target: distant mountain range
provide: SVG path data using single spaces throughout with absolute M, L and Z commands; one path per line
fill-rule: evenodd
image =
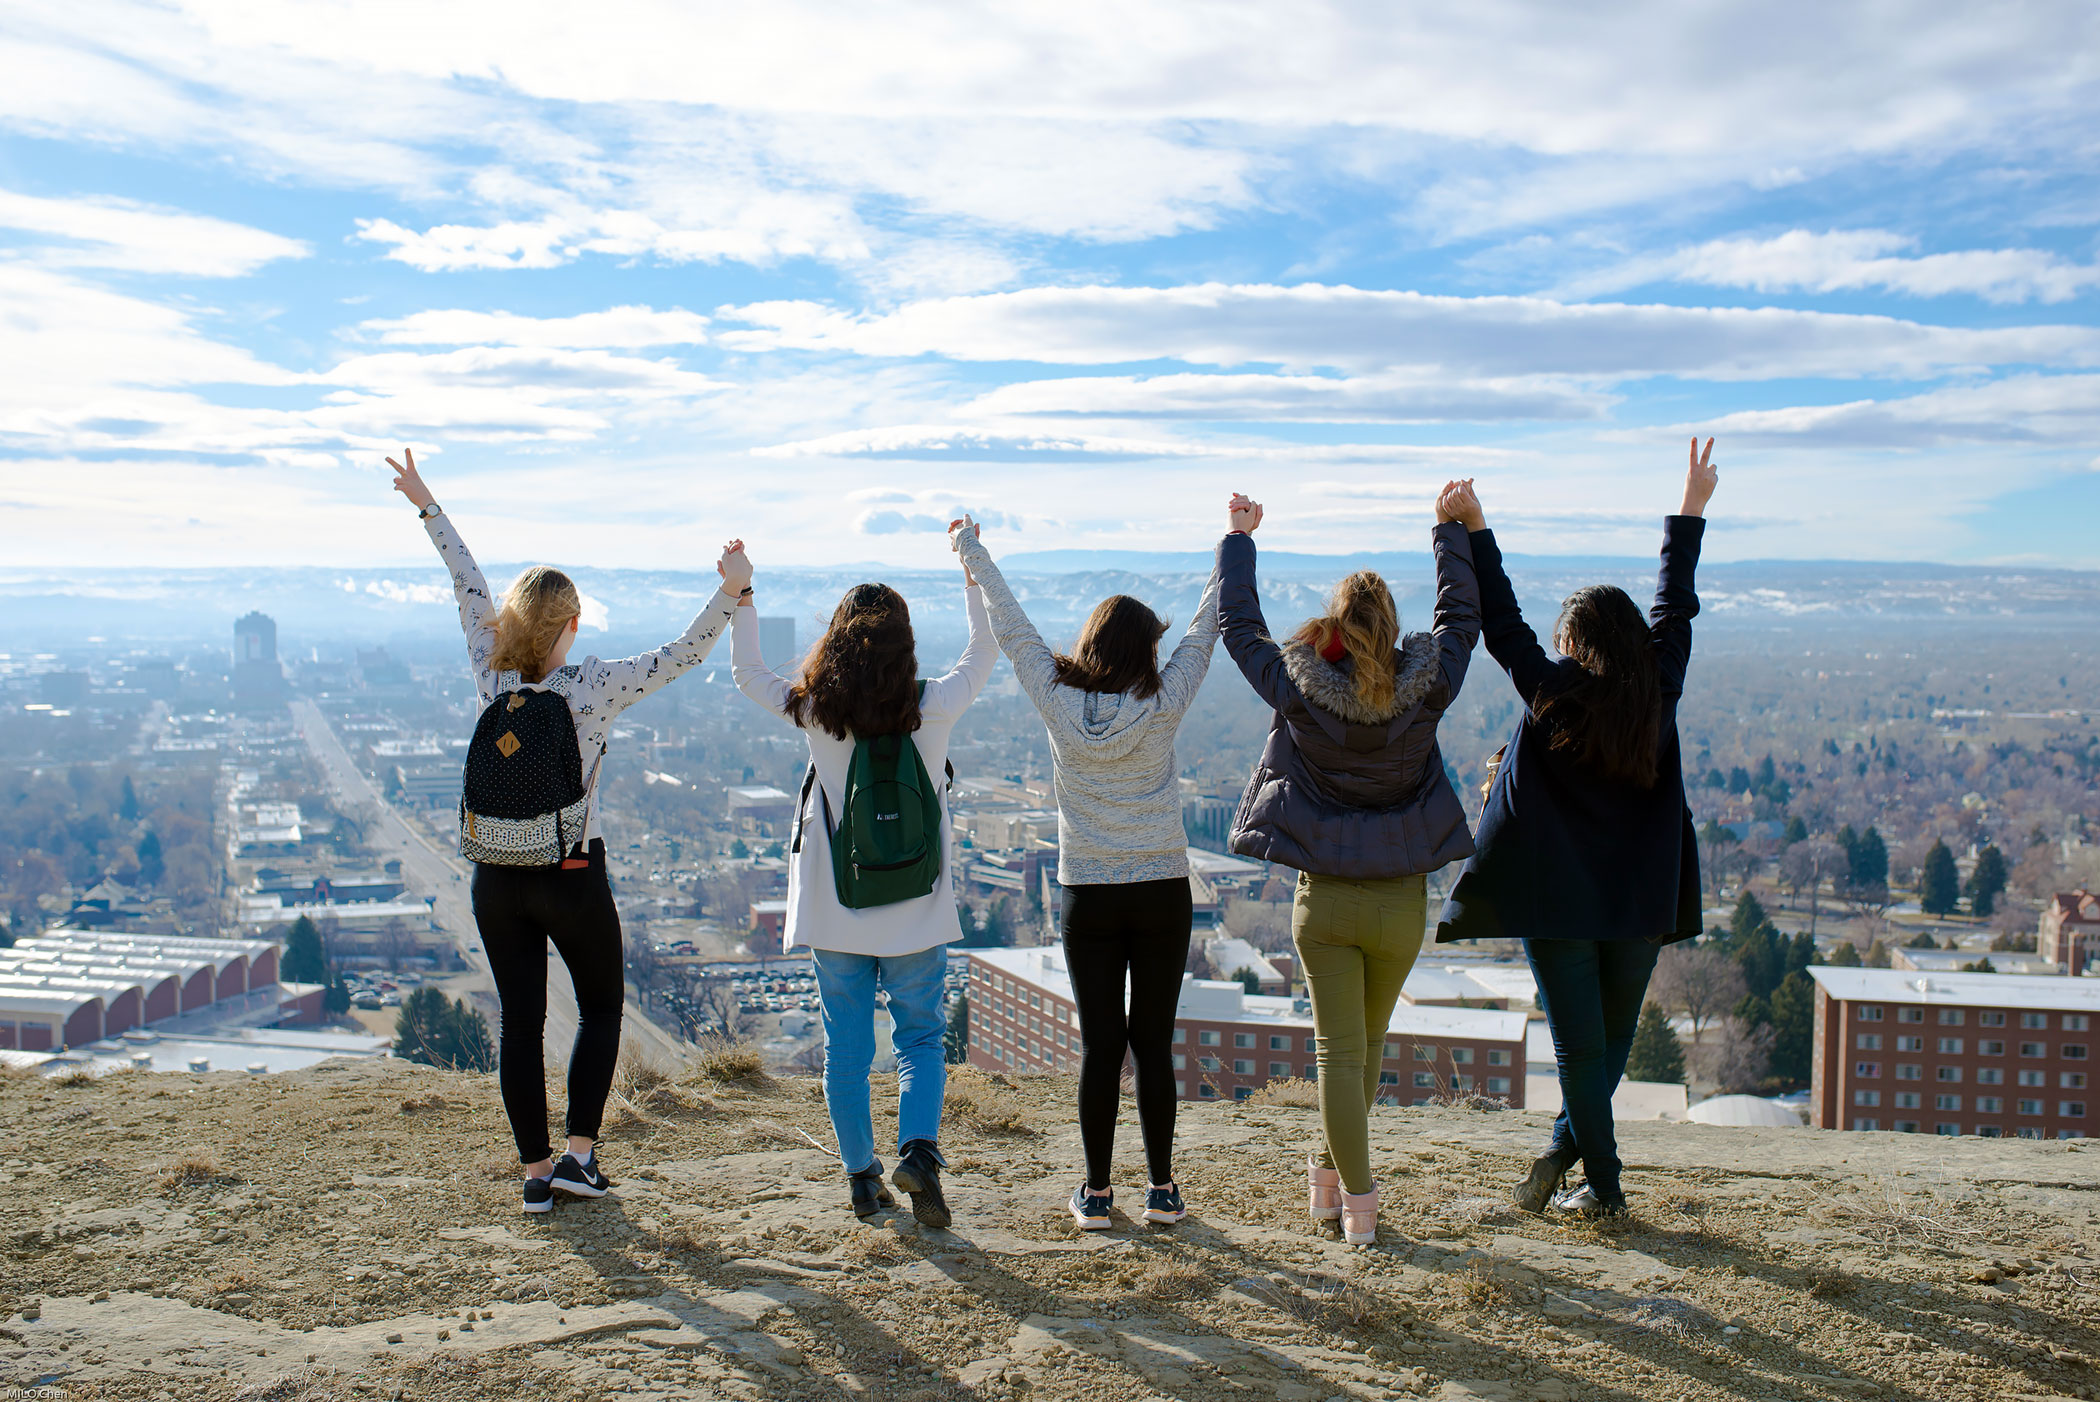
M 434 562 L 426 567 L 0 570 L 0 605 L 8 620 L 0 648 L 49 652 L 95 639 L 146 646 L 225 641 L 236 617 L 255 609 L 275 617 L 288 654 L 318 644 L 442 638 L 457 628 L 449 579 Z M 1711 624 L 2003 621 L 2052 626 L 2100 624 L 2100 571 L 1842 561 L 1756 561 L 1706 565 L 1699 574 L 1705 618 Z M 1181 624 L 1197 603 L 1212 561 L 1208 552 L 1059 551 L 1013 554 L 1003 564 L 1045 634 L 1066 636 L 1101 597 L 1120 592 L 1140 597 Z M 840 566 L 825 568 L 769 568 L 761 579 L 760 608 L 768 615 L 792 615 L 805 642 L 850 585 L 877 576 L 904 592 L 929 636 L 960 632 L 961 601 L 956 572 Z M 1332 556 L 1276 551 L 1262 554 L 1263 600 L 1278 628 L 1313 613 L 1334 581 L 1353 569 L 1377 569 L 1391 581 L 1408 627 L 1426 626 L 1433 597 L 1432 562 L 1425 552 Z M 577 568 L 573 573 L 605 626 L 603 646 L 661 640 L 678 632 L 716 586 L 713 575 L 695 571 Z M 1653 558 L 1510 556 L 1508 565 L 1521 597 L 1544 617 L 1580 583 L 1616 582 L 1645 604 L 1653 588 Z M 489 572 L 500 583 L 508 571 L 500 564 Z

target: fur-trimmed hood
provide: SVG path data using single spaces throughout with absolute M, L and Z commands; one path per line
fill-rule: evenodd
M 1390 703 L 1383 709 L 1366 706 L 1356 694 L 1353 659 L 1345 657 L 1339 664 L 1326 661 L 1307 642 L 1292 640 L 1280 644 L 1287 673 L 1308 702 L 1351 723 L 1361 725 L 1382 725 L 1410 710 L 1423 700 L 1438 681 L 1440 652 L 1434 637 L 1428 633 L 1407 634 L 1394 654 L 1395 691 Z

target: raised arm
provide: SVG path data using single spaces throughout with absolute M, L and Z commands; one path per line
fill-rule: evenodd
M 980 536 L 979 525 L 967 516 L 950 524 L 951 539 L 969 575 L 981 590 L 989 625 L 999 647 L 1007 657 L 1024 692 L 1039 705 L 1057 682 L 1054 656 L 1012 592 Z
M 1217 546 L 1215 573 L 1219 579 L 1218 606 L 1222 639 L 1227 650 L 1258 695 L 1274 709 L 1287 709 L 1303 700 L 1289 676 L 1279 647 L 1271 637 L 1259 602 L 1256 581 L 1257 554 L 1252 536 L 1265 514 L 1261 505 L 1235 492 L 1228 507 L 1232 529 Z
M 1430 699 L 1438 709 L 1448 708 L 1460 693 L 1481 628 L 1481 590 L 1472 557 L 1469 533 L 1462 521 L 1468 509 L 1479 509 L 1470 481 L 1448 483 L 1438 502 L 1438 523 L 1431 532 L 1438 587 L 1431 631 L 1439 646 L 1441 681 Z
M 776 715 L 785 717 L 790 684 L 768 667 L 761 654 L 758 620 L 750 591 L 751 571 L 747 560 L 741 566 L 742 583 L 738 585 L 740 606 L 733 609 L 732 632 L 732 676 L 735 684 L 743 694 Z M 741 542 L 737 542 L 736 555 L 742 556 Z M 720 568 L 730 563 L 726 554 Z M 725 585 L 729 577 L 724 567 Z
M 965 648 L 952 669 L 943 676 L 928 682 L 922 700 L 922 711 L 952 719 L 969 706 L 985 686 L 999 654 L 999 650 L 987 611 L 983 590 L 965 563 L 965 602 L 969 633 Z
M 1664 696 L 1681 696 L 1691 648 L 1691 621 L 1700 610 L 1693 582 L 1703 539 L 1705 510 L 1718 483 L 1718 469 L 1712 465 L 1713 439 L 1708 438 L 1703 452 L 1694 436 L 1681 512 L 1667 518 L 1656 598 L 1650 613 L 1651 645 L 1655 651 Z
M 1219 601 L 1222 577 L 1215 565 L 1187 630 L 1160 672 L 1162 695 L 1166 708 L 1175 712 L 1185 711 L 1192 703 L 1207 673 L 1220 631 Z
M 1483 632 L 1490 655 L 1505 669 L 1527 707 L 1535 705 L 1542 687 L 1555 675 L 1555 665 L 1524 620 L 1493 533 L 1485 526 L 1484 515 L 1468 479 L 1465 483 L 1468 500 L 1462 504 L 1459 520 L 1467 528 L 1470 551 L 1479 586 Z
M 395 471 L 393 487 L 416 506 L 427 533 L 451 575 L 463 633 L 480 700 L 485 704 L 493 698 L 494 673 L 489 663 L 495 648 L 494 616 L 497 610 L 486 581 L 468 548 L 423 481 L 411 450 L 404 449 L 402 462 L 390 457 L 385 460 Z
M 609 718 L 651 694 L 705 659 L 730 623 L 741 598 L 748 593 L 751 570 L 740 540 L 727 545 L 716 566 L 724 581 L 678 638 L 654 651 L 616 660 L 589 659 L 570 698 L 581 714 L 587 714 L 586 707 L 596 707 L 596 714 Z

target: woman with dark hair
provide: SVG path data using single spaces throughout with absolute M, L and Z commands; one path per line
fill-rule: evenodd
M 913 1216 L 926 1225 L 945 1228 L 951 1220 L 938 1175 L 945 1161 L 937 1147 L 946 1077 L 944 1053 L 946 946 L 961 937 L 952 877 L 945 775 L 950 731 L 986 683 L 997 654 L 979 588 L 965 571 L 968 643 L 952 671 L 934 680 L 918 680 L 911 615 L 903 598 L 886 585 L 867 582 L 847 592 L 792 683 L 766 667 L 748 590 L 733 619 L 733 678 L 744 695 L 803 730 L 813 759 L 796 817 L 784 943 L 812 950 L 825 1034 L 824 1092 L 857 1217 L 894 1205 L 875 1151 L 868 1080 L 875 1054 L 874 1017 L 878 990 L 886 994 L 899 1079 L 899 1163 L 891 1181 L 913 1195 Z M 937 787 L 937 821 L 924 824 L 931 888 L 909 898 L 850 905 L 843 898 L 835 846 L 845 851 L 853 781 L 871 743 L 900 755 Z M 749 572 L 739 541 L 728 558 L 733 567 Z
M 584 599 L 569 576 L 548 566 L 528 566 L 497 601 L 459 532 L 421 478 L 412 450 L 400 461 L 385 459 L 395 472 L 393 487 L 419 508 L 418 516 L 451 575 L 482 720 L 511 717 L 496 749 L 519 766 L 566 768 L 581 794 L 576 825 L 551 824 L 550 851 L 529 861 L 472 843 L 475 813 L 466 810 L 462 847 L 474 860 L 471 905 L 499 1002 L 499 1088 L 523 1168 L 522 1207 L 528 1214 L 551 1211 L 555 1198 L 596 1199 L 613 1187 L 594 1153 L 620 1050 L 625 987 L 624 948 L 618 912 L 609 884 L 597 801 L 604 756 L 614 722 L 626 709 L 704 660 L 728 623 L 747 577 L 740 553 L 726 550 L 718 566 L 724 582 L 679 638 L 652 652 L 620 659 L 567 659 L 577 636 Z M 567 1069 L 566 1145 L 558 1159 L 552 1154 L 547 1121 L 545 1026 L 550 942 L 568 970 L 577 1011 L 577 1030 Z M 522 716 L 552 705 L 552 736 L 530 729 Z M 475 789 L 476 760 L 470 747 L 467 792 Z
M 1457 483 L 1440 495 L 1432 539 L 1438 590 L 1431 633 L 1403 635 L 1389 588 L 1375 572 L 1356 572 L 1339 583 L 1326 610 L 1281 645 L 1271 638 L 1256 594 L 1254 532 L 1264 519 L 1261 505 L 1235 494 L 1230 505 L 1232 530 L 1218 546 L 1223 642 L 1257 693 L 1275 712 L 1268 740 L 1231 828 L 1231 850 L 1298 870 L 1292 940 L 1311 995 L 1323 1142 L 1307 1159 L 1309 1210 L 1314 1220 L 1339 1220 L 1346 1242 L 1375 1241 L 1378 1195 L 1369 1154 L 1368 1113 L 1380 1093 L 1383 1040 L 1403 984 L 1422 946 L 1427 922 L 1426 874 L 1473 851 L 1464 811 L 1449 782 L 1436 738 L 1438 722 L 1459 694 L 1479 628 L 1479 597 L 1466 533 L 1450 508 Z
M 1525 707 L 1492 778 L 1478 832 L 1478 849 L 1451 890 L 1437 939 L 1523 938 L 1553 1041 L 1563 1103 L 1548 1150 L 1512 1194 L 1518 1207 L 1536 1214 L 1550 1203 L 1586 1215 L 1614 1214 L 1626 1208 L 1611 1101 L 1625 1067 L 1659 948 L 1701 933 L 1697 844 L 1684 792 L 1676 717 L 1691 649 L 1691 621 L 1699 609 L 1693 583 L 1707 506 L 1717 483 L 1710 437 L 1703 452 L 1693 438 L 1681 512 L 1666 519 L 1656 599 L 1646 619 L 1623 590 L 1607 585 L 1586 586 L 1566 600 L 1555 632 L 1556 657 L 1549 656 L 1525 621 L 1470 482 L 1459 506 L 1481 574 L 1487 647 L 1509 675 Z M 1579 1159 L 1587 1181 L 1563 1194 L 1561 1181 Z
M 1166 623 L 1138 599 L 1116 594 L 1096 606 L 1068 655 L 1053 653 L 1029 620 L 967 516 L 950 528 L 964 563 L 983 588 L 993 631 L 1019 682 L 1044 719 L 1053 754 L 1058 805 L 1061 936 L 1083 1043 L 1077 1103 L 1087 1171 L 1067 1205 L 1082 1230 L 1106 1229 L 1111 1223 L 1111 1166 L 1126 1054 L 1134 1065 L 1136 1099 L 1150 1177 L 1143 1217 L 1157 1223 L 1180 1222 L 1187 1210 L 1171 1168 L 1176 1104 L 1171 1039 L 1191 936 L 1192 901 L 1174 747 L 1176 733 L 1206 674 L 1218 629 L 1214 573 L 1186 633 L 1164 667 L 1157 658 Z

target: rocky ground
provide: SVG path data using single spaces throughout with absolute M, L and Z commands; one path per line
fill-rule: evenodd
M 515 1170 L 492 1080 L 394 1062 L 335 1062 L 284 1076 L 141 1074 L 0 1083 L 15 1191 L 0 1289 L 0 1385 L 76 1399 L 592 1398 L 997 1399 L 1610 1399 L 1808 1398 L 1985 1399 L 2100 1397 L 2100 1259 L 2095 1254 L 2100 1148 L 2071 1144 L 1651 1125 L 1625 1128 L 1634 1216 L 1608 1225 L 1523 1217 L 1504 1198 L 1543 1135 L 1537 1116 L 1455 1109 L 1380 1110 L 1373 1141 L 1388 1207 L 1377 1245 L 1352 1249 L 1303 1214 L 1301 1154 L 1316 1117 L 1303 1103 L 1184 1105 L 1180 1170 L 1195 1215 L 1179 1226 L 1079 1234 L 1062 1212 L 1080 1158 L 1067 1078 L 1001 1079 L 962 1069 L 949 1089 L 954 1231 L 923 1231 L 906 1215 L 854 1222 L 814 1083 L 746 1075 L 737 1056 L 674 1082 L 626 1079 L 603 1152 L 617 1195 L 531 1219 L 519 1214 Z

